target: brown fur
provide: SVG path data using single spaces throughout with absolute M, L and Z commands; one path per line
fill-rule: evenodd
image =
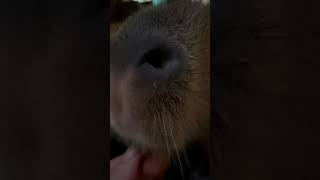
M 181 75 L 166 87 L 160 87 L 151 92 L 141 89 L 138 81 L 129 68 L 125 75 L 119 76 L 111 64 L 111 113 L 117 114 L 117 116 L 111 115 L 111 127 L 120 138 L 128 144 L 132 144 L 137 147 L 145 151 L 154 151 L 168 155 L 170 155 L 175 151 L 182 151 L 189 143 L 203 139 L 208 136 L 210 124 L 210 29 L 210 12 L 209 7 L 203 7 L 200 3 L 180 2 L 176 2 L 171 4 L 161 7 L 155 9 L 151 8 L 138 13 L 128 20 L 112 38 L 111 47 L 126 41 L 126 37 L 135 36 L 135 31 L 139 31 L 144 34 L 152 33 L 156 34 L 158 29 L 162 29 L 162 35 L 180 47 L 184 52 L 188 66 Z M 157 27 L 160 24 L 155 24 L 147 20 L 158 19 L 161 26 Z M 117 107 L 121 107 L 125 109 L 122 113 L 116 112 Z M 113 56 L 111 51 L 111 61 L 114 61 Z M 121 105 L 115 102 L 121 102 Z

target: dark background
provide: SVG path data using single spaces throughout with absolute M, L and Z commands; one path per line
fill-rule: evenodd
M 214 152 L 214 162 L 213 171 L 217 178 L 223 180 L 307 180 L 320 179 L 319 163 L 320 159 L 320 145 L 319 82 L 320 38 L 319 7 L 316 1 L 270 0 L 262 0 L 258 1 L 250 0 L 214 0 L 212 4 L 213 37 L 213 98 L 215 115 L 212 124 L 214 134 L 212 141 Z
M 107 108 L 108 96 L 108 45 L 109 29 L 107 21 L 107 1 L 84 0 L 70 1 L 48 0 L 50 1 L 34 0 L 27 1 L 19 0 L 1 0 L 0 5 L 0 180 L 98 180 L 105 180 L 108 176 L 108 152 L 107 143 L 109 125 Z

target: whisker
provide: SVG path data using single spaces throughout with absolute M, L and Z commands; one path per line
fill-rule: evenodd
M 178 159 L 179 164 L 182 177 L 182 179 L 186 179 L 184 177 L 184 172 L 181 161 L 180 154 L 179 154 L 177 146 L 175 140 L 174 140 L 171 126 L 169 126 L 170 131 L 171 135 L 171 138 L 174 145 L 176 154 Z M 172 126 L 172 120 L 170 117 L 171 123 L 170 123 Z
M 167 138 L 167 134 L 166 129 L 164 118 L 161 118 L 162 120 L 164 131 L 165 136 L 166 148 L 167 146 L 168 155 L 170 155 L 170 151 L 168 142 Z M 170 164 L 170 159 L 169 162 Z

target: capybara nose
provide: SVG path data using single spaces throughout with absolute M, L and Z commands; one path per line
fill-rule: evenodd
M 138 40 L 136 39 L 132 41 L 128 39 L 124 42 L 118 42 L 118 44 L 114 45 L 113 54 L 111 60 L 111 71 L 119 70 L 115 73 L 123 72 L 117 75 L 121 76 L 130 72 L 130 78 L 127 82 L 136 87 L 140 89 L 146 90 L 152 88 L 158 88 L 162 87 L 164 88 L 172 82 L 179 77 L 179 76 L 183 71 L 185 65 L 183 48 L 173 42 L 161 38 L 151 37 L 146 38 L 148 39 Z
M 142 52 L 139 58 L 136 68 L 137 73 L 140 73 L 147 78 L 145 78 L 145 83 L 152 83 L 153 86 L 157 84 L 160 85 L 166 85 L 178 77 L 182 70 L 184 65 L 183 60 L 183 55 L 180 49 L 176 46 L 172 44 L 168 43 L 164 43 L 162 44 L 158 44 L 154 45 Z

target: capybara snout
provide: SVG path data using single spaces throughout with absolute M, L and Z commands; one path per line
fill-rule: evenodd
M 143 10 L 128 18 L 126 22 L 120 27 L 119 31 L 112 35 L 110 54 L 111 73 L 110 77 L 111 95 L 111 128 L 122 140 L 144 150 L 151 150 L 169 154 L 174 150 L 181 150 L 189 143 L 207 135 L 209 130 L 210 106 L 210 8 L 202 2 L 184 1 L 177 1 L 157 7 L 151 7 Z

